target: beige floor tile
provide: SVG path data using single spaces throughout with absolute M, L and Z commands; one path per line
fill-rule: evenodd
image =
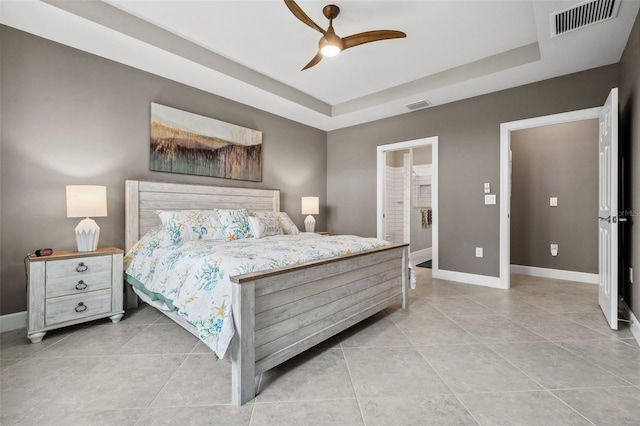
M 461 402 L 481 425 L 504 426 L 536 426 L 547 425 L 564 426 L 585 425 L 594 426 L 588 420 L 564 404 L 550 393 L 545 391 L 533 392 L 489 393 L 459 395 Z
M 562 316 L 550 313 L 545 314 L 525 315 L 509 315 L 509 320 L 518 324 L 551 341 L 583 340 L 592 339 L 599 339 L 604 337 L 604 335 L 587 327 L 585 327 Z
M 38 343 L 32 343 L 27 337 L 27 333 L 26 329 L 22 329 L 4 332 L 0 336 L 0 359 L 22 359 L 27 358 L 46 349 L 52 345 L 68 337 L 79 330 L 79 327 L 67 327 L 47 332 L 42 341 Z
M 181 406 L 185 407 L 220 404 L 231 404 L 231 364 L 228 359 L 218 360 L 211 350 L 209 354 L 189 354 L 154 399 L 151 405 L 152 407 Z
M 156 407 L 146 410 L 135 426 L 160 426 L 164 425 L 169 426 L 180 425 L 203 426 L 219 425 L 228 426 L 249 426 L 254 404 L 247 404 L 241 407 L 226 405 L 203 406 L 193 407 Z
M 430 303 L 431 299 L 421 298 L 416 299 L 410 299 L 406 309 L 402 309 L 400 304 L 396 304 L 384 310 L 390 318 L 397 322 L 403 319 L 430 317 L 444 318 L 446 317 Z
M 94 426 L 134 426 L 144 411 L 143 409 L 123 410 L 89 411 L 82 412 L 70 408 L 63 410 L 48 410 L 44 412 L 24 412 L 5 416 L 4 413 L 0 416 L 0 424 L 4 425 L 19 426 L 85 426 L 89 425 Z
M 62 358 L 42 359 L 30 358 L 14 365 L 3 372 L 0 378 L 0 399 L 3 415 L 36 412 L 40 412 L 50 409 L 72 409 L 83 404 L 82 394 L 78 390 L 86 380 L 92 376 L 96 363 L 96 358 Z
M 563 348 L 612 373 L 634 385 L 640 385 L 640 348 L 631 346 L 621 341 L 609 339 L 599 339 L 601 340 L 578 342 L 565 342 L 559 343 Z
M 475 302 L 485 307 L 495 313 L 509 316 L 511 314 L 535 314 L 546 313 L 550 312 L 538 306 L 529 304 L 515 296 L 507 294 L 508 295 L 488 296 L 481 296 L 474 298 Z
M 631 387 L 619 387 L 621 388 L 589 389 L 558 391 L 553 392 L 555 395 L 595 424 L 601 426 L 637 426 L 640 422 L 640 389 Z
M 477 423 L 455 396 L 451 395 L 433 395 L 435 396 L 408 397 L 366 398 L 362 399 L 360 403 L 366 426 L 396 426 L 401 425 L 405 426 L 434 425 L 444 426 L 448 425 L 453 426 L 478 425 Z
M 439 311 L 448 316 L 453 315 L 481 315 L 492 314 L 492 311 L 481 305 L 466 297 L 461 297 L 457 298 L 442 298 L 433 300 L 429 303 Z
M 81 409 L 86 411 L 124 409 L 148 408 L 152 402 L 187 356 L 186 355 L 148 355 L 110 356 L 101 359 L 90 372 L 82 377 L 82 381 L 76 387 L 75 394 L 79 395 L 78 399 L 82 402 Z M 94 362 L 96 358 L 86 358 Z
M 264 403 L 256 403 L 251 419 L 251 426 L 320 426 L 358 426 L 364 424 L 357 401 L 353 399 L 341 399 L 343 400 L 307 401 Z
M 551 342 L 535 342 L 533 343 L 518 343 L 489 345 L 489 347 L 497 352 L 538 383 L 548 389 L 584 388 L 591 387 L 623 386 L 629 384 L 574 354 Z
M 338 349 L 327 349 L 325 350 L 313 350 L 307 351 L 271 370 L 264 372 L 257 402 L 304 400 L 339 399 L 355 398 L 353 387 L 351 382 L 342 350 Z
M 611 337 L 621 339 L 632 339 L 633 335 L 627 323 L 618 322 L 619 330 L 612 330 L 602 312 L 593 312 L 591 313 L 559 313 L 564 317 L 569 319 L 579 324 Z
M 130 324 L 118 323 L 114 324 L 110 321 L 107 323 L 102 323 L 96 324 L 92 327 L 86 327 L 75 332 L 64 339 L 58 341 L 33 356 L 38 357 L 57 357 L 102 356 L 111 355 L 117 351 L 135 336 L 143 332 L 149 326 L 141 324 Z
M 141 303 L 138 308 L 128 309 L 125 310 L 125 314 L 120 322 L 127 324 L 145 324 L 149 325 L 154 323 L 161 318 L 165 318 L 166 316 L 147 304 Z
M 0 373 L 4 371 L 10 367 L 21 361 L 20 359 L 0 359 Z
M 417 283 L 416 288 L 411 290 L 413 294 L 417 297 L 422 298 L 427 298 L 434 299 L 446 297 L 461 297 L 464 295 L 457 291 L 451 283 L 443 282 L 438 282 L 434 281 L 429 283 L 423 284 Z
M 383 311 L 358 324 L 346 330 L 339 335 L 341 346 L 345 348 L 356 347 L 375 347 L 410 346 L 411 344 L 393 321 Z
M 439 376 L 449 387 L 454 393 L 504 392 L 530 390 L 541 390 L 540 386 L 533 381 L 499 355 L 484 345 L 452 345 L 450 346 L 439 346 L 419 347 L 418 351 L 422 354 Z
M 115 353 L 120 355 L 135 354 L 187 354 L 191 352 L 199 342 L 197 338 L 176 324 L 152 324 L 147 327 L 144 332 L 134 336 Z
M 372 398 L 390 396 L 421 396 L 443 394 L 450 394 L 451 392 L 417 351 L 411 348 L 356 348 L 352 349 L 344 349 L 350 375 L 358 398 Z
M 518 325 L 504 317 L 499 315 L 467 315 L 463 316 L 451 316 L 450 318 L 459 326 L 483 343 L 541 341 L 545 340 L 543 337 L 523 327 Z

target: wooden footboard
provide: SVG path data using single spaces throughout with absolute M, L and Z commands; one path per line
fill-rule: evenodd
M 408 245 L 393 245 L 361 253 L 276 270 L 233 277 L 233 310 L 236 332 L 231 348 L 232 368 L 232 397 L 234 404 L 241 405 L 255 397 L 255 377 L 260 374 L 374 314 L 401 299 L 406 306 L 406 294 L 408 282 Z

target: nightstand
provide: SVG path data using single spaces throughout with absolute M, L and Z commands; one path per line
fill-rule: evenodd
M 52 255 L 44 257 L 28 256 L 28 331 L 27 336 L 33 344 L 40 342 L 48 330 L 55 329 L 107 317 L 115 323 L 121 319 L 124 313 L 123 306 L 123 250 L 115 248 L 104 248 L 91 252 L 63 251 L 55 251 Z

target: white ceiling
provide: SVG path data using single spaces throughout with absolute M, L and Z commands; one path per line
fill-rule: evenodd
M 57 0 L 0 0 L 0 23 L 199 88 L 323 130 L 331 130 L 409 112 L 405 104 L 424 99 L 436 105 L 618 62 L 625 46 L 640 5 L 639 0 L 624 0 L 620 7 L 617 18 L 557 37 L 551 38 L 550 14 L 576 4 L 581 1 L 529 1 L 513 0 L 491 1 L 393 1 L 335 0 L 342 12 L 334 21 L 335 32 L 341 36 L 377 29 L 392 29 L 407 32 L 407 38 L 381 41 L 354 47 L 333 58 L 325 58 L 312 69 L 299 71 L 315 55 L 320 34 L 299 21 L 280 0 L 245 1 Z M 321 8 L 333 1 L 301 1 L 297 4 L 323 29 L 328 23 Z

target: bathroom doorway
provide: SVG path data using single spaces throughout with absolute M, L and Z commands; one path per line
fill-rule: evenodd
M 431 260 L 433 270 L 437 267 L 437 137 L 416 140 L 378 146 L 378 162 L 377 237 L 392 242 L 410 244 L 410 257 L 413 264 Z

